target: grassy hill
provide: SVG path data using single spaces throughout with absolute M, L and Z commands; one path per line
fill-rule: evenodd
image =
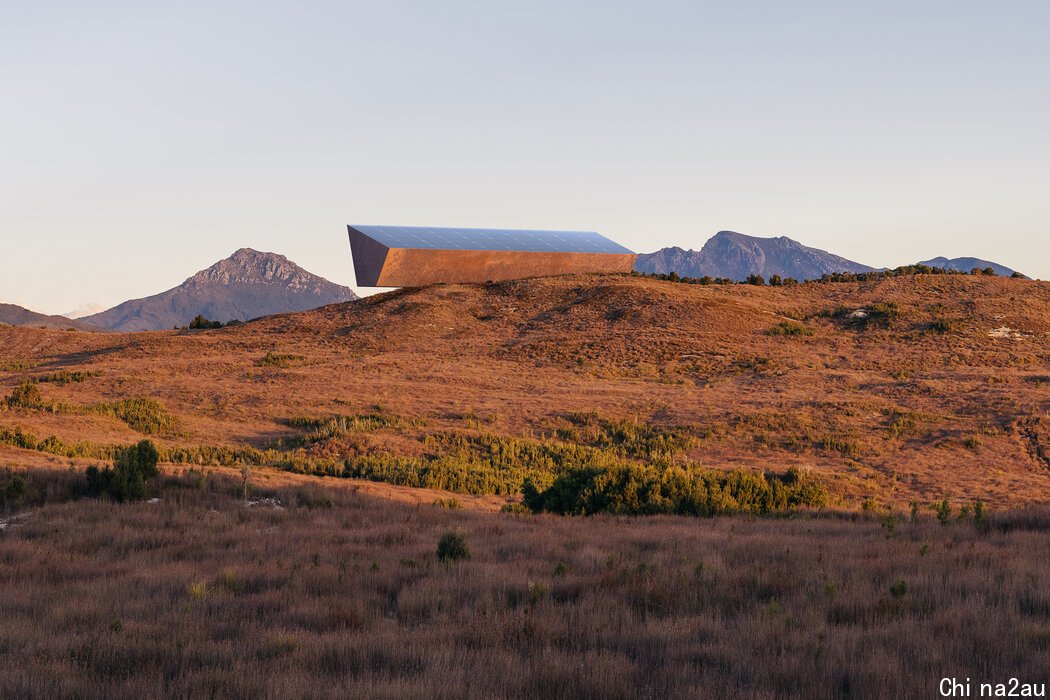
M 986 277 L 925 275 L 862 283 L 805 284 L 791 287 L 695 286 L 628 276 L 563 277 L 402 290 L 302 313 L 273 316 L 238 327 L 212 331 L 89 335 L 0 327 L 0 393 L 54 373 L 80 372 L 81 381 L 38 381 L 39 401 L 0 410 L 0 423 L 9 433 L 3 459 L 18 462 L 12 430 L 62 441 L 52 453 L 72 458 L 105 456 L 104 448 L 153 435 L 175 461 L 231 464 L 243 459 L 291 470 L 353 476 L 515 498 L 523 478 L 581 460 L 671 464 L 778 472 L 794 467 L 810 468 L 832 491 L 833 505 L 849 507 L 980 498 L 995 505 L 1050 501 L 1050 283 Z M 162 416 L 129 416 L 139 409 Z

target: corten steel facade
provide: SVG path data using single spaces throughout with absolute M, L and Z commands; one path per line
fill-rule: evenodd
M 439 283 L 475 283 L 538 276 L 577 273 L 628 273 L 633 269 L 636 254 L 595 232 L 477 229 L 347 225 L 357 284 L 363 287 L 411 287 Z

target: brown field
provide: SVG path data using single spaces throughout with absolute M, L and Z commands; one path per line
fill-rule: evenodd
M 784 518 L 565 517 L 483 513 L 393 502 L 340 487 L 340 481 L 252 488 L 251 499 L 277 499 L 246 508 L 237 479 L 200 473 L 164 477 L 154 490 L 160 502 L 123 505 L 73 497 L 81 478 L 78 473 L 33 470 L 30 475 L 48 502 L 0 522 L 0 697 L 49 698 L 235 697 L 522 698 L 750 697 L 875 698 L 937 697 L 939 679 L 949 676 L 992 682 L 1046 682 L 1050 674 L 1050 579 L 1043 570 L 1050 553 L 1050 514 L 1045 509 L 993 514 L 984 524 L 954 519 L 944 527 L 928 516 L 881 521 L 870 515 Z M 449 530 L 464 535 L 471 558 L 445 563 L 436 558 L 436 542 Z
M 565 277 L 409 290 L 219 330 L 102 335 L 0 326 L 0 698 L 244 697 L 625 697 L 882 698 L 935 697 L 941 677 L 1050 682 L 1050 408 L 1050 284 L 1023 280 L 929 275 L 867 283 L 807 284 L 795 287 L 695 286 L 627 276 Z M 497 512 L 518 499 L 523 475 L 561 468 L 539 461 L 582 460 L 778 472 L 803 466 L 831 492 L 830 508 L 775 517 L 564 517 Z M 85 468 L 148 436 L 170 461 L 148 491 L 160 501 L 120 504 L 85 497 Z M 450 530 L 464 535 L 470 559 L 439 562 L 436 543 Z M 377 465 L 371 479 L 339 478 L 361 463 Z M 416 471 L 433 468 L 428 488 L 409 488 Z M 939 524 L 930 507 L 946 497 L 951 511 Z M 246 474 L 253 506 L 240 496 Z
M 278 316 L 219 331 L 95 334 L 0 327 L 0 392 L 7 393 L 28 379 L 60 371 L 88 372 L 80 383 L 38 383 L 43 399 L 77 407 L 135 397 L 155 398 L 178 425 L 152 437 L 161 445 L 266 445 L 293 434 L 288 419 L 383 412 L 405 419 L 401 425 L 325 440 L 301 451 L 310 458 L 341 459 L 380 453 L 420 458 L 430 450 L 423 438 L 441 431 L 546 439 L 574 412 L 595 412 L 605 418 L 683 430 L 696 439 L 677 459 L 715 468 L 784 469 L 793 465 L 811 467 L 830 487 L 836 507 L 906 507 L 914 501 L 983 499 L 997 508 L 1050 501 L 1050 283 L 958 275 L 924 275 L 866 283 L 807 284 L 794 287 L 694 286 L 626 276 L 560 277 L 480 285 L 453 285 L 399 291 L 301 314 Z M 20 427 L 36 436 L 109 445 L 134 442 L 143 436 L 113 416 L 18 408 L 0 409 L 0 427 Z M 850 311 L 892 307 L 886 318 L 850 319 Z M 23 450 L 0 452 L 15 466 L 30 457 Z

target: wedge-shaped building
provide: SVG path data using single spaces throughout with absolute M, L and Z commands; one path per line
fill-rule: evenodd
M 572 273 L 629 273 L 633 268 L 636 256 L 633 252 L 595 232 L 573 231 L 517 230 L 347 225 L 358 287 L 411 287 L 439 283 L 471 283 Z

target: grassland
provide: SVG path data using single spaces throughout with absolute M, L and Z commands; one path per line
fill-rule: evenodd
M 26 386 L 36 398 L 0 405 L 0 429 L 31 435 L 53 453 L 80 460 L 105 458 L 116 447 L 152 434 L 174 463 L 235 464 L 240 461 L 315 474 L 344 475 L 516 499 L 525 478 L 550 481 L 568 460 L 576 466 L 651 465 L 783 473 L 791 467 L 807 468 L 831 490 L 833 507 L 907 509 L 914 500 L 929 506 L 945 497 L 961 502 L 980 498 L 997 507 L 1050 501 L 1048 446 L 1050 399 L 1044 381 L 1050 361 L 1050 285 L 1040 282 L 959 275 L 920 275 L 871 281 L 767 287 L 747 285 L 686 285 L 634 277 L 567 277 L 401 291 L 301 314 L 272 317 L 228 329 L 128 334 L 90 334 L 15 328 L 0 328 L 0 392 L 8 397 Z M 649 432 L 655 441 L 645 453 L 631 445 Z
M 121 505 L 77 497 L 80 475 L 35 469 L 20 517 L 0 516 L 0 696 L 30 698 L 251 697 L 556 697 L 603 698 L 668 697 L 934 697 L 941 677 L 1046 679 L 1050 670 L 1050 582 L 1041 568 L 1050 552 L 1050 514 L 1045 510 L 993 514 L 982 522 L 953 513 L 944 526 L 930 516 L 885 518 L 862 514 L 763 519 L 736 516 L 721 519 L 524 516 L 399 503 L 300 478 L 285 486 L 252 485 L 246 506 L 239 478 L 184 471 L 151 486 L 156 501 Z M 436 544 L 449 531 L 463 536 L 470 558 L 441 562 Z
M 680 284 L 633 277 L 569 277 L 410 290 L 222 329 L 108 335 L 0 327 L 0 669 L 0 697 L 584 697 L 934 697 L 943 678 L 1050 680 L 1050 579 L 1042 572 L 1050 541 L 1050 284 L 1024 280 L 922 275 L 913 277 L 779 287 Z M 106 464 L 147 435 L 156 443 L 164 474 L 146 487 L 154 502 L 117 503 L 87 497 L 86 468 Z

